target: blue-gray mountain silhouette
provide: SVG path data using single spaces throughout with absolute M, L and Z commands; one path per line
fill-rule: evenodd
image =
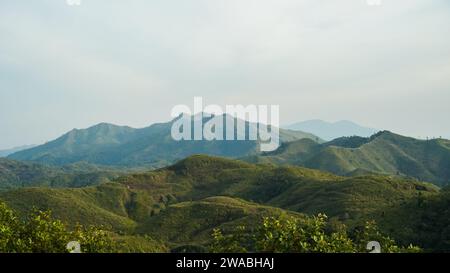
M 169 122 L 154 124 L 145 128 L 137 129 L 125 126 L 117 126 L 112 124 L 102 123 L 89 128 L 80 130 L 75 129 L 52 141 L 40 146 L 10 155 L 10 159 L 32 161 L 54 165 L 64 165 L 82 161 L 89 163 L 102 165 L 135 167 L 136 166 L 164 166 L 175 161 L 194 154 L 204 154 L 229 157 L 240 157 L 258 152 L 260 142 L 247 140 L 243 141 L 174 141 L 171 136 L 171 128 L 175 119 Z M 281 142 L 292 141 L 307 138 L 320 142 L 320 138 L 308 133 L 289 130 L 280 130 L 280 136 Z M 247 122 L 247 129 L 251 126 L 256 126 L 256 124 Z M 224 120 L 229 119 L 229 115 L 223 115 Z
M 355 136 L 368 137 L 379 131 L 379 130 L 362 126 L 350 121 L 340 121 L 332 123 L 321 120 L 309 120 L 290 125 L 285 127 L 286 129 L 297 130 L 308 132 L 313 134 L 327 141 L 342 137 Z

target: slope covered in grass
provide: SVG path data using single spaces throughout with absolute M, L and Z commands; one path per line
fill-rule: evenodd
M 342 177 L 326 172 L 299 167 L 252 164 L 240 161 L 201 155 L 196 155 L 185 159 L 169 167 L 157 170 L 123 176 L 110 183 L 89 187 L 75 189 L 27 188 L 0 192 L 0 199 L 16 210 L 23 213 L 35 207 L 43 210 L 51 209 L 57 217 L 73 225 L 79 222 L 85 225 L 102 225 L 110 227 L 113 231 L 124 233 L 128 236 L 142 236 L 149 235 L 153 238 L 164 241 L 173 248 L 188 244 L 203 245 L 208 241 L 212 229 L 219 227 L 225 230 L 245 222 L 247 226 L 260 221 L 262 216 L 283 213 L 297 215 L 304 213 L 309 215 L 324 213 L 353 227 L 360 225 L 369 219 L 385 219 L 383 227 L 393 234 L 392 227 L 402 228 L 403 224 L 394 219 L 407 219 L 411 217 L 418 223 L 433 225 L 424 218 L 418 219 L 414 217 L 414 210 L 406 205 L 436 199 L 441 195 L 438 188 L 430 184 L 395 176 L 379 175 L 369 175 L 354 177 Z M 407 241 L 408 233 L 396 234 Z M 412 232 L 419 229 L 413 225 Z
M 374 173 L 413 177 L 421 181 L 426 181 L 441 185 L 447 185 L 450 181 L 450 141 L 445 139 L 419 140 L 398 135 L 385 131 L 374 135 L 370 138 L 354 137 L 343 137 L 320 145 L 307 140 L 301 140 L 283 145 L 275 152 L 244 158 L 244 160 L 251 162 L 260 162 L 278 164 L 289 164 L 327 171 L 340 175 L 356 175 L 364 173 Z
M 159 207 L 153 213 L 163 211 L 165 204 L 199 200 L 213 196 L 227 196 L 235 198 L 239 198 L 257 203 L 310 214 L 325 213 L 330 216 L 340 218 L 350 222 L 356 222 L 368 215 L 395 207 L 406 202 L 422 197 L 437 195 L 439 191 L 437 187 L 430 184 L 418 182 L 414 180 L 384 175 L 368 175 L 356 177 L 341 177 L 329 173 L 298 167 L 279 167 L 271 165 L 255 165 L 233 160 L 203 156 L 193 156 L 177 163 L 173 166 L 149 173 L 123 177 L 116 181 L 126 185 L 130 189 L 142 195 L 150 194 L 155 202 L 166 200 L 163 204 L 157 203 Z
M 211 236 L 213 229 L 218 228 L 225 230 L 241 225 L 257 223 L 264 216 L 274 216 L 286 212 L 280 209 L 268 206 L 264 206 L 238 199 L 218 196 L 220 197 L 211 197 L 201 200 L 184 202 L 171 205 L 165 210 L 156 216 L 151 218 L 139 225 L 137 232 L 143 234 L 148 234 L 156 238 L 160 238 L 174 245 L 199 244 L 205 244 L 211 240 Z M 296 215 L 300 218 L 300 214 L 290 213 L 292 215 Z
M 400 242 L 403 243 L 407 242 L 419 245 L 428 251 L 437 252 L 450 252 L 450 189 L 444 188 L 439 194 L 426 196 L 420 195 L 418 198 L 407 200 L 399 205 L 379 212 L 372 216 L 379 224 L 381 228 L 390 234 Z
M 6 203 L 12 208 L 22 214 L 25 214 L 35 208 L 44 211 L 51 210 L 54 216 L 74 226 L 77 222 L 87 225 L 103 226 L 117 230 L 130 230 L 134 228 L 135 222 L 128 217 L 126 206 L 129 197 L 125 187 L 118 184 L 109 184 L 96 187 L 90 187 L 79 189 L 63 189 L 41 188 L 26 188 L 8 191 L 4 192 L 0 192 L 0 199 Z

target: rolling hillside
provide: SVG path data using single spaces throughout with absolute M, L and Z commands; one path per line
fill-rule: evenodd
M 115 231 L 132 231 L 136 224 L 133 220 L 129 218 L 125 205 L 128 199 L 126 188 L 114 184 L 112 185 L 103 185 L 96 187 L 91 187 L 76 189 L 32 188 L 25 188 L 4 192 L 0 192 L 0 200 L 4 201 L 14 209 L 20 213 L 25 214 L 35 208 L 45 211 L 50 209 L 55 217 L 73 226 L 79 223 L 88 226 L 92 225 L 97 226 L 104 226 Z
M 86 225 L 102 225 L 110 227 L 115 231 L 131 235 L 149 235 L 156 239 L 162 239 L 173 248 L 185 244 L 206 244 L 209 239 L 208 235 L 213 228 L 219 227 L 223 229 L 243 223 L 252 223 L 260 220 L 261 216 L 283 213 L 302 216 L 298 213 L 312 214 L 325 213 L 331 217 L 343 221 L 351 226 L 356 226 L 366 220 L 392 216 L 385 226 L 385 230 L 391 230 L 399 213 L 403 217 L 412 217 L 407 210 L 398 212 L 398 209 L 407 204 L 416 204 L 421 200 L 429 200 L 440 197 L 438 188 L 430 184 L 388 176 L 379 175 L 355 177 L 341 177 L 325 172 L 298 167 L 279 167 L 271 165 L 256 165 L 234 160 L 199 155 L 187 158 L 169 167 L 153 171 L 123 176 L 111 183 L 76 189 L 26 188 L 0 192 L 0 199 L 16 210 L 24 213 L 35 207 L 39 209 L 51 209 L 56 217 L 73 224 L 79 222 Z
M 301 214 L 295 213 L 272 207 L 260 205 L 243 200 L 229 197 L 217 196 L 194 201 L 183 202 L 171 205 L 159 214 L 154 217 L 150 218 L 139 225 L 136 231 L 139 234 L 146 234 L 163 240 L 169 242 L 173 245 L 188 245 L 194 242 L 197 244 L 207 244 L 211 239 L 211 235 L 214 228 L 219 228 L 223 230 L 231 229 L 241 225 L 258 223 L 262 217 L 279 215 L 285 213 L 301 218 Z
M 54 165 L 64 165 L 82 161 L 93 164 L 115 166 L 124 166 L 128 167 L 145 166 L 162 167 L 193 154 L 205 154 L 229 157 L 240 157 L 258 152 L 259 142 L 250 140 L 242 141 L 174 141 L 171 136 L 171 127 L 175 120 L 165 123 L 155 124 L 147 128 L 139 129 L 102 123 L 87 129 L 79 130 L 75 129 L 55 140 L 40 146 L 10 155 L 10 159 L 30 161 Z M 280 138 L 282 142 L 292 141 L 304 138 L 309 138 L 320 142 L 321 140 L 314 135 L 298 131 L 280 130 Z M 247 122 L 247 128 L 257 126 L 256 124 Z M 224 124 L 231 117 L 224 115 Z
M 401 136 L 384 130 L 368 138 L 358 137 L 349 137 L 341 138 L 322 144 L 318 144 L 305 139 L 283 145 L 276 151 L 258 156 L 250 156 L 243 160 L 250 162 L 255 162 L 281 164 L 290 164 L 328 171 L 340 175 L 357 175 L 374 173 L 413 177 L 419 180 L 432 182 L 438 185 L 447 185 L 450 181 L 450 141 L 444 139 L 422 140 Z

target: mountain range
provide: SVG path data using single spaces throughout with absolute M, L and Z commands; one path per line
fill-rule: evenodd
M 355 136 L 368 137 L 374 134 L 380 130 L 362 126 L 350 121 L 345 120 L 336 122 L 328 122 L 321 120 L 315 119 L 317 120 L 310 120 L 296 123 L 285 127 L 287 129 L 304 131 L 309 132 L 327 141 L 342 137 L 351 136 Z
M 450 183 L 450 141 L 445 139 L 420 140 L 395 134 L 388 131 L 382 131 L 368 138 L 360 137 L 344 137 L 320 144 L 305 139 L 282 144 L 280 148 L 273 152 L 250 156 L 243 158 L 245 161 L 257 163 L 289 164 L 327 171 L 338 175 L 353 176 L 377 173 L 412 177 L 421 181 L 428 181 L 442 186 Z
M 8 158 L 18 160 L 31 161 L 58 166 L 75 163 L 81 161 L 93 164 L 112 166 L 125 166 L 129 167 L 144 166 L 162 167 L 193 154 L 205 154 L 229 157 L 240 157 L 250 154 L 255 154 L 259 152 L 260 141 L 247 140 L 239 141 L 175 141 L 171 136 L 171 130 L 173 123 L 181 116 L 169 122 L 154 124 L 146 128 L 138 129 L 125 126 L 117 126 L 112 124 L 102 123 L 89 128 L 80 130 L 75 129 L 54 140 L 39 146 L 12 154 Z M 307 138 L 323 143 L 321 139 L 311 134 L 299 131 L 280 129 L 280 141 L 284 142 Z M 259 124 L 245 122 L 247 130 Z M 223 115 L 224 125 L 231 116 Z M 232 128 L 226 128 L 226 130 L 236 130 L 237 124 Z
M 326 142 L 312 134 L 294 130 L 280 129 L 281 146 L 277 150 L 270 152 L 259 152 L 260 141 L 247 140 L 239 141 L 174 141 L 171 136 L 171 127 L 181 116 L 169 122 L 156 124 L 141 129 L 102 123 L 86 129 L 79 130 L 75 129 L 55 140 L 39 146 L 12 154 L 7 158 L 13 160 L 39 163 L 58 167 L 82 162 L 86 165 L 92 164 L 109 168 L 158 168 L 170 165 L 176 161 L 195 154 L 203 154 L 233 158 L 240 158 L 245 161 L 255 163 L 288 164 L 331 172 L 337 175 L 352 176 L 371 173 L 406 176 L 422 181 L 427 181 L 441 186 L 450 183 L 450 141 L 443 139 L 420 140 L 395 134 L 388 131 L 382 131 L 369 137 L 352 136 L 339 138 Z M 259 126 L 258 124 L 246 122 L 246 129 Z M 231 116 L 223 115 L 224 125 Z M 236 125 L 231 129 L 237 134 Z

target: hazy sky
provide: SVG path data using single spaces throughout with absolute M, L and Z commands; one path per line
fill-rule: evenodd
M 143 127 L 155 122 L 169 120 L 172 107 L 180 103 L 192 105 L 194 96 L 203 96 L 206 104 L 280 104 L 281 124 L 311 119 L 334 121 L 345 119 L 369 126 L 412 136 L 450 136 L 450 0 L 382 0 L 382 6 L 369 6 L 366 0 L 139 0 L 82 0 L 81 6 L 68 6 L 65 0 L 28 1 L 0 0 L 0 149 L 26 144 L 38 144 L 55 138 L 73 128 L 85 128 L 100 122 Z

